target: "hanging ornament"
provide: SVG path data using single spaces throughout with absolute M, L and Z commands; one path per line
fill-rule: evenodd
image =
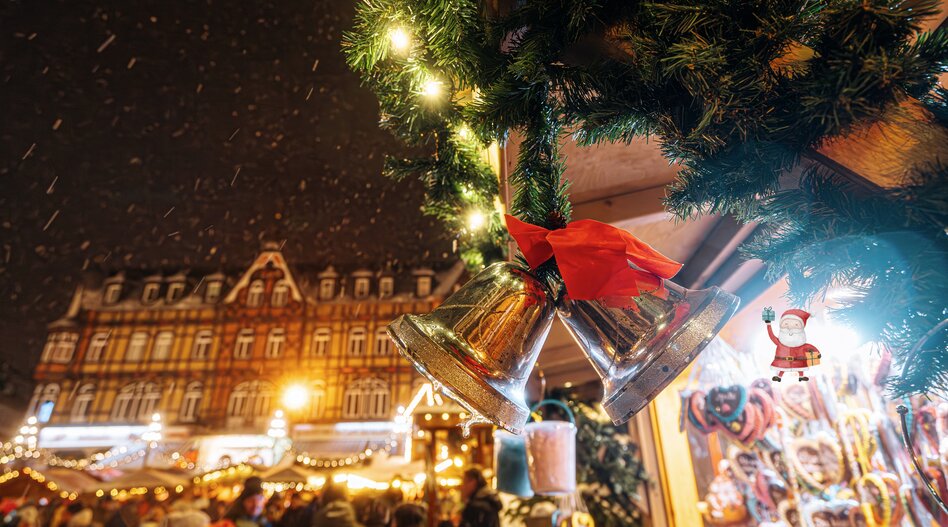
M 525 437 L 512 434 L 503 430 L 494 430 L 494 449 L 495 455 L 494 464 L 496 476 L 496 489 L 501 492 L 528 499 L 534 495 L 529 479 Z
M 508 228 L 532 268 L 537 268 L 553 257 L 563 278 L 565 292 L 557 306 L 558 314 L 599 375 L 604 385 L 603 407 L 614 423 L 621 424 L 640 410 L 686 368 L 732 316 L 739 305 L 739 299 L 717 288 L 695 291 L 683 288 L 668 280 L 677 273 L 681 266 L 628 233 L 610 225 L 590 220 L 573 221 L 566 228 L 553 231 L 525 223 L 507 215 Z
M 546 288 L 528 272 L 508 263 L 496 263 L 484 269 L 428 315 L 402 315 L 388 326 L 388 332 L 401 353 L 436 386 L 478 417 L 515 433 L 520 433 L 529 416 L 529 409 L 525 401 L 524 388 L 551 326 L 554 308 Z
M 555 400 L 544 400 L 533 407 L 533 412 L 546 405 L 560 406 L 566 413 L 570 422 L 553 421 L 532 422 L 526 425 L 525 432 L 528 465 L 530 481 L 533 491 L 540 495 L 566 495 L 576 491 L 576 434 L 575 419 L 572 412 L 565 404 Z

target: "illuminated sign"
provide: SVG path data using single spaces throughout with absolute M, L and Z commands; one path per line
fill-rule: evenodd
M 39 448 L 58 449 L 92 448 L 99 447 L 111 447 L 117 445 L 132 443 L 138 441 L 143 433 L 147 432 L 147 426 L 133 425 L 121 425 L 107 426 L 50 426 L 42 428 L 39 433 Z

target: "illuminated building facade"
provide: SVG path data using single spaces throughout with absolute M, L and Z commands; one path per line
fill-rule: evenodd
M 243 273 L 221 274 L 170 273 L 135 276 L 119 273 L 77 290 L 66 316 L 50 325 L 48 339 L 34 375 L 36 386 L 29 409 L 52 434 L 75 427 L 123 430 L 145 425 L 156 411 L 162 415 L 169 436 L 183 439 L 218 434 L 265 435 L 270 418 L 278 408 L 286 409 L 294 437 L 332 438 L 332 429 L 342 423 L 364 423 L 366 429 L 385 430 L 372 423 L 391 422 L 399 405 L 407 405 L 420 381 L 410 364 L 401 358 L 384 329 L 399 314 L 429 312 L 452 288 L 462 272 L 459 265 L 439 273 L 424 268 L 398 274 L 362 268 L 343 275 L 331 267 L 320 270 L 291 269 L 277 247 L 268 244 Z M 73 436 L 76 448 L 90 448 L 97 442 Z M 49 446 L 70 449 L 68 438 Z M 114 438 L 99 441 L 108 447 Z

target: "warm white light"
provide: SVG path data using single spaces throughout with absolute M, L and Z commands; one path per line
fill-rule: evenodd
M 472 211 L 468 216 L 467 220 L 468 228 L 473 231 L 478 230 L 485 225 L 486 220 L 485 216 L 479 211 Z
M 401 27 L 396 27 L 391 30 L 389 35 L 391 44 L 393 49 L 398 52 L 404 52 L 409 48 L 411 43 L 409 34 Z
M 453 459 L 447 459 L 435 465 L 434 469 L 436 473 L 442 472 L 454 465 Z
M 283 393 L 282 400 L 283 406 L 290 410 L 300 410 L 306 405 L 309 397 L 309 392 L 305 386 L 298 384 L 287 386 Z
M 467 125 L 461 125 L 458 129 L 457 133 L 460 138 L 466 140 L 470 138 L 471 134 L 471 132 Z
M 433 99 L 438 97 L 441 95 L 443 87 L 441 82 L 435 79 L 432 79 L 427 81 L 424 85 L 422 90 L 422 94 L 427 97 Z

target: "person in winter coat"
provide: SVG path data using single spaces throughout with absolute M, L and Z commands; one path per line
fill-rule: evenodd
M 392 527 L 424 527 L 426 518 L 425 509 L 417 504 L 409 503 L 404 503 L 397 506 L 394 510 Z
M 462 479 L 461 490 L 462 497 L 466 502 L 463 510 L 459 527 L 501 527 L 499 514 L 502 509 L 502 504 L 498 496 L 489 486 L 480 468 L 472 467 L 465 471 Z
M 245 482 L 243 490 L 231 506 L 224 518 L 220 523 L 231 524 L 235 527 L 271 527 L 264 513 L 266 501 L 262 486 L 262 480 L 256 476 L 248 478 Z
M 320 507 L 313 517 L 312 527 L 363 527 L 357 522 L 355 511 L 348 499 L 346 487 L 333 483 L 331 476 L 323 490 Z
M 300 493 L 294 493 L 290 498 L 290 502 L 288 507 L 277 524 L 277 527 L 310 527 L 311 523 L 311 511 L 306 501 Z

